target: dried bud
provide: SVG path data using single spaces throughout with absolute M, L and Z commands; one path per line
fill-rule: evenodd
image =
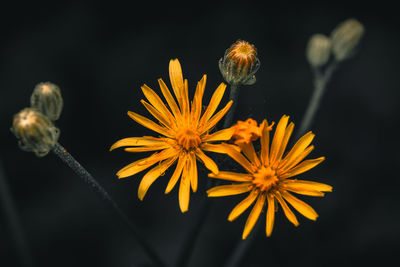
M 39 83 L 35 88 L 31 96 L 31 107 L 35 108 L 45 115 L 51 120 L 54 121 L 58 119 L 61 113 L 63 106 L 63 101 L 59 87 L 54 84 L 50 82 L 46 82 L 42 83 Z
M 260 136 L 261 138 L 261 133 L 262 129 L 258 125 L 256 121 L 250 118 L 249 118 L 245 121 L 238 121 L 235 125 L 231 127 L 234 131 L 231 140 L 235 144 L 240 146 L 251 143 L 252 141 L 256 141 Z
M 260 66 L 260 62 L 257 56 L 257 51 L 254 45 L 242 40 L 237 40 L 230 48 L 226 50 L 224 57 L 219 60 L 219 68 L 223 77 L 227 83 L 232 84 L 237 84 L 250 85 L 256 82 L 255 74 Z
M 18 113 L 14 115 L 13 121 L 13 125 L 11 130 L 19 141 L 20 148 L 23 150 L 33 152 L 40 157 L 45 156 L 54 146 L 58 140 L 59 136 L 59 129 L 55 127 L 49 119 L 44 115 L 35 109 L 33 108 L 25 108 Z
M 360 22 L 355 19 L 348 19 L 340 24 L 333 30 L 331 34 L 332 50 L 335 57 L 337 61 L 342 61 L 348 58 L 353 54 L 365 31 L 364 26 Z
M 314 34 L 310 39 L 308 43 L 306 51 L 306 55 L 307 59 L 311 66 L 316 67 L 320 67 L 324 65 L 328 62 L 330 54 L 331 48 L 331 43 L 330 39 L 326 36 L 322 34 Z

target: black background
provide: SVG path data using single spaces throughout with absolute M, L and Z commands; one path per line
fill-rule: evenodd
M 260 121 L 264 118 L 277 122 L 283 114 L 288 114 L 298 127 L 312 91 L 312 76 L 304 54 L 308 38 L 315 33 L 329 34 L 338 23 L 353 16 L 365 25 L 366 33 L 356 56 L 342 65 L 334 75 L 312 128 L 316 135 L 312 157 L 326 156 L 326 162 L 301 177 L 327 183 L 335 188 L 323 198 L 301 197 L 316 209 L 320 216 L 315 223 L 299 215 L 300 226 L 296 228 L 287 221 L 280 209 L 277 215 L 274 233 L 267 239 L 263 231 L 259 231 L 241 266 L 353 266 L 357 264 L 383 264 L 398 259 L 400 231 L 398 157 L 399 146 L 397 129 L 399 89 L 398 68 L 400 43 L 395 11 L 383 3 L 359 5 L 321 2 L 313 5 L 279 5 L 237 2 L 187 3 L 182 5 L 150 2 L 125 5 L 114 1 L 102 4 L 64 3 L 45 4 L 16 2 L 11 6 L 3 6 L 0 11 L 0 155 L 4 172 L 15 201 L 30 248 L 35 266 L 136 266 L 150 262 L 128 230 L 110 207 L 52 153 L 42 159 L 19 149 L 15 138 L 9 130 L 13 114 L 29 105 L 30 94 L 37 82 L 52 81 L 61 87 L 65 105 L 61 118 L 56 123 L 61 130 L 60 142 L 97 178 L 138 226 L 169 264 L 173 264 L 187 230 L 193 221 L 205 192 L 206 181 L 203 173 L 199 180 L 199 193 L 192 194 L 189 212 L 180 214 L 176 189 L 168 195 L 163 194 L 170 172 L 159 179 L 150 189 L 143 202 L 137 199 L 137 188 L 143 173 L 119 181 L 114 175 L 119 169 L 144 155 L 107 151 L 111 144 L 120 138 L 153 134 L 132 120 L 125 114 L 129 110 L 148 116 L 139 101 L 143 96 L 139 87 L 145 83 L 158 92 L 157 78 L 161 77 L 169 84 L 168 63 L 171 58 L 179 58 L 192 93 L 197 82 L 205 72 L 208 76 L 205 100 L 222 80 L 216 61 L 235 40 L 244 39 L 256 45 L 261 63 L 255 85 L 242 87 L 236 119 L 254 118 Z M 232 208 L 243 196 L 219 198 L 208 217 L 189 266 L 221 266 L 240 237 L 248 212 L 230 224 L 226 218 Z M 20 266 L 14 242 L 5 217 L 0 212 L 0 266 Z M 258 223 L 265 224 L 264 214 Z

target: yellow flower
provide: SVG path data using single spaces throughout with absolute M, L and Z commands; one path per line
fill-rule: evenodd
M 324 192 L 332 192 L 332 186 L 317 182 L 293 179 L 293 177 L 309 170 L 321 162 L 326 158 L 322 157 L 315 159 L 302 160 L 315 148 L 311 143 L 315 135 L 310 131 L 299 139 L 290 151 L 284 155 L 285 150 L 294 127 L 293 123 L 288 124 L 289 117 L 284 115 L 277 125 L 271 145 L 269 143 L 269 133 L 271 129 L 266 120 L 261 124 L 262 134 L 260 139 L 261 151 L 256 153 L 252 142 L 245 146 L 241 153 L 231 147 L 222 145 L 209 148 L 210 151 L 219 152 L 225 152 L 243 167 L 248 173 L 238 173 L 226 171 L 221 171 L 217 174 L 210 173 L 209 177 L 238 182 L 231 185 L 217 186 L 206 191 L 209 197 L 216 197 L 240 194 L 250 192 L 248 196 L 235 207 L 227 219 L 232 222 L 255 202 L 256 202 L 246 222 L 242 236 L 243 240 L 249 235 L 260 215 L 265 205 L 268 204 L 266 219 L 266 235 L 270 236 L 273 229 L 275 212 L 279 203 L 289 221 L 296 226 L 299 224 L 295 215 L 288 206 L 287 202 L 300 213 L 309 219 L 315 220 L 318 216 L 313 208 L 288 192 L 311 196 L 324 196 Z
M 140 101 L 146 108 L 160 123 L 156 123 L 136 113 L 129 111 L 128 115 L 138 123 L 156 132 L 163 136 L 157 137 L 146 136 L 126 138 L 118 141 L 110 147 L 110 151 L 116 148 L 125 147 L 125 151 L 130 152 L 161 151 L 143 159 L 133 162 L 122 169 L 116 174 L 120 178 L 131 176 L 148 168 L 157 163 L 160 163 L 146 173 L 140 183 L 138 190 L 138 198 L 142 200 L 152 183 L 165 173 L 167 169 L 177 162 L 177 166 L 165 190 L 166 194 L 170 192 L 180 178 L 179 197 L 179 204 L 182 212 L 186 212 L 189 206 L 190 188 L 196 193 L 198 181 L 197 164 L 196 158 L 202 161 L 207 168 L 214 173 L 218 174 L 218 167 L 212 159 L 205 155 L 203 151 L 207 151 L 206 145 L 210 142 L 227 140 L 231 138 L 233 132 L 230 128 L 210 134 L 208 133 L 222 118 L 232 105 L 232 100 L 220 111 L 214 114 L 222 98 L 226 88 L 225 84 L 221 83 L 215 91 L 208 106 L 202 115 L 202 100 L 206 82 L 206 75 L 198 82 L 193 101 L 189 105 L 188 90 L 188 81 L 183 79 L 180 62 L 176 59 L 169 62 L 169 70 L 170 80 L 177 103 L 162 79 L 158 79 L 161 91 L 168 104 L 169 109 L 156 93 L 145 84 L 141 88 L 149 103 L 144 100 Z

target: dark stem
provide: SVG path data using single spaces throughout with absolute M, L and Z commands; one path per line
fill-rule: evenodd
M 3 171 L 1 159 L 0 160 L 0 200 L 5 217 L 8 222 L 9 228 L 17 250 L 21 264 L 21 266 L 29 267 L 33 266 L 30 252 L 28 244 L 26 240 L 22 226 L 18 215 L 17 210 L 7 183 L 5 175 Z
M 74 159 L 71 154 L 68 153 L 61 145 L 57 143 L 53 149 L 53 152 L 65 163 L 80 177 L 90 186 L 94 188 L 96 192 L 100 194 L 103 199 L 109 203 L 119 216 L 126 224 L 129 228 L 135 239 L 141 246 L 148 255 L 155 265 L 161 267 L 166 265 L 161 259 L 138 229 L 123 211 L 119 207 L 116 203 L 107 192 L 87 170 L 81 166 L 79 162 Z
M 255 238 L 260 230 L 262 223 L 258 222 L 253 230 L 253 232 L 244 240 L 240 239 L 237 243 L 235 247 L 227 261 L 225 262 L 224 267 L 238 267 L 242 263 L 243 259 L 247 253 L 251 246 Z
M 298 140 L 310 127 L 321 102 L 322 97 L 325 91 L 327 85 L 330 80 L 333 73 L 337 66 L 337 62 L 333 61 L 327 68 L 323 75 L 319 69 L 314 69 L 314 90 L 305 113 L 301 122 L 299 130 L 296 136 L 295 140 Z
M 200 205 L 200 209 L 193 223 L 184 239 L 180 253 L 179 251 L 176 267 L 185 267 L 190 259 L 202 228 L 210 212 L 212 204 L 212 200 L 205 196 Z M 223 125 L 223 130 L 231 126 L 234 116 L 235 110 L 237 106 L 237 102 L 239 93 L 239 86 L 236 84 L 232 84 L 230 90 L 229 100 L 233 100 L 233 103 L 225 118 Z M 215 179 L 207 179 L 207 189 L 215 185 Z

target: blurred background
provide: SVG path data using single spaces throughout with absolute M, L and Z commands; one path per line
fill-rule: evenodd
M 128 109 L 150 117 L 139 101 L 143 96 L 139 87 L 145 83 L 160 93 L 156 79 L 163 78 L 169 86 L 168 63 L 171 58 L 179 58 L 192 95 L 196 84 L 203 74 L 208 74 L 205 99 L 207 103 L 213 90 L 223 81 L 217 64 L 227 48 L 238 39 L 245 39 L 256 46 L 261 64 L 255 85 L 242 87 L 235 120 L 251 117 L 259 121 L 265 118 L 277 122 L 283 114 L 288 114 L 298 127 L 312 92 L 312 75 L 305 57 L 305 49 L 309 37 L 316 33 L 329 34 L 337 24 L 353 16 L 365 25 L 366 34 L 355 57 L 347 61 L 335 72 L 311 129 L 316 135 L 312 157 L 326 156 L 327 161 L 301 177 L 333 185 L 334 191 L 323 198 L 300 197 L 315 208 L 320 216 L 315 223 L 299 215 L 300 226 L 296 228 L 284 217 L 282 210 L 277 213 L 274 231 L 270 239 L 264 235 L 265 214 L 259 218 L 260 228 L 241 266 L 353 266 L 357 264 L 392 262 L 398 258 L 400 231 L 398 156 L 397 126 L 399 121 L 398 91 L 399 35 L 395 10 L 383 4 L 344 5 L 323 3 L 308 5 L 263 5 L 239 2 L 189 3 L 184 5 L 144 3 L 140 5 L 125 5 L 115 2 L 93 4 L 70 1 L 66 3 L 56 2 L 48 5 L 15 3 L 0 8 L 1 41 L 0 46 L 0 156 L 2 172 L 14 200 L 35 266 L 142 266 L 150 262 L 125 225 L 110 207 L 52 153 L 43 158 L 20 150 L 10 129 L 13 114 L 28 106 L 31 92 L 38 82 L 51 81 L 61 88 L 65 105 L 61 117 L 56 123 L 61 131 L 60 143 L 102 184 L 169 264 L 173 265 L 188 229 L 194 221 L 206 189 L 206 181 L 204 169 L 199 179 L 199 191 L 191 196 L 189 213 L 180 214 L 176 189 L 168 195 L 163 194 L 170 172 L 158 180 L 150 189 L 143 202 L 137 199 L 137 189 L 143 173 L 119 181 L 114 174 L 124 166 L 148 154 L 131 154 L 121 150 L 108 152 L 110 145 L 121 138 L 154 134 L 126 116 Z M 243 197 L 236 196 L 217 199 L 202 229 L 189 266 L 222 266 L 241 236 L 248 212 L 230 224 L 226 219 L 231 210 Z M 21 266 L 15 243 L 4 214 L 0 209 L 0 266 Z M 222 102 L 227 103 L 227 93 Z

